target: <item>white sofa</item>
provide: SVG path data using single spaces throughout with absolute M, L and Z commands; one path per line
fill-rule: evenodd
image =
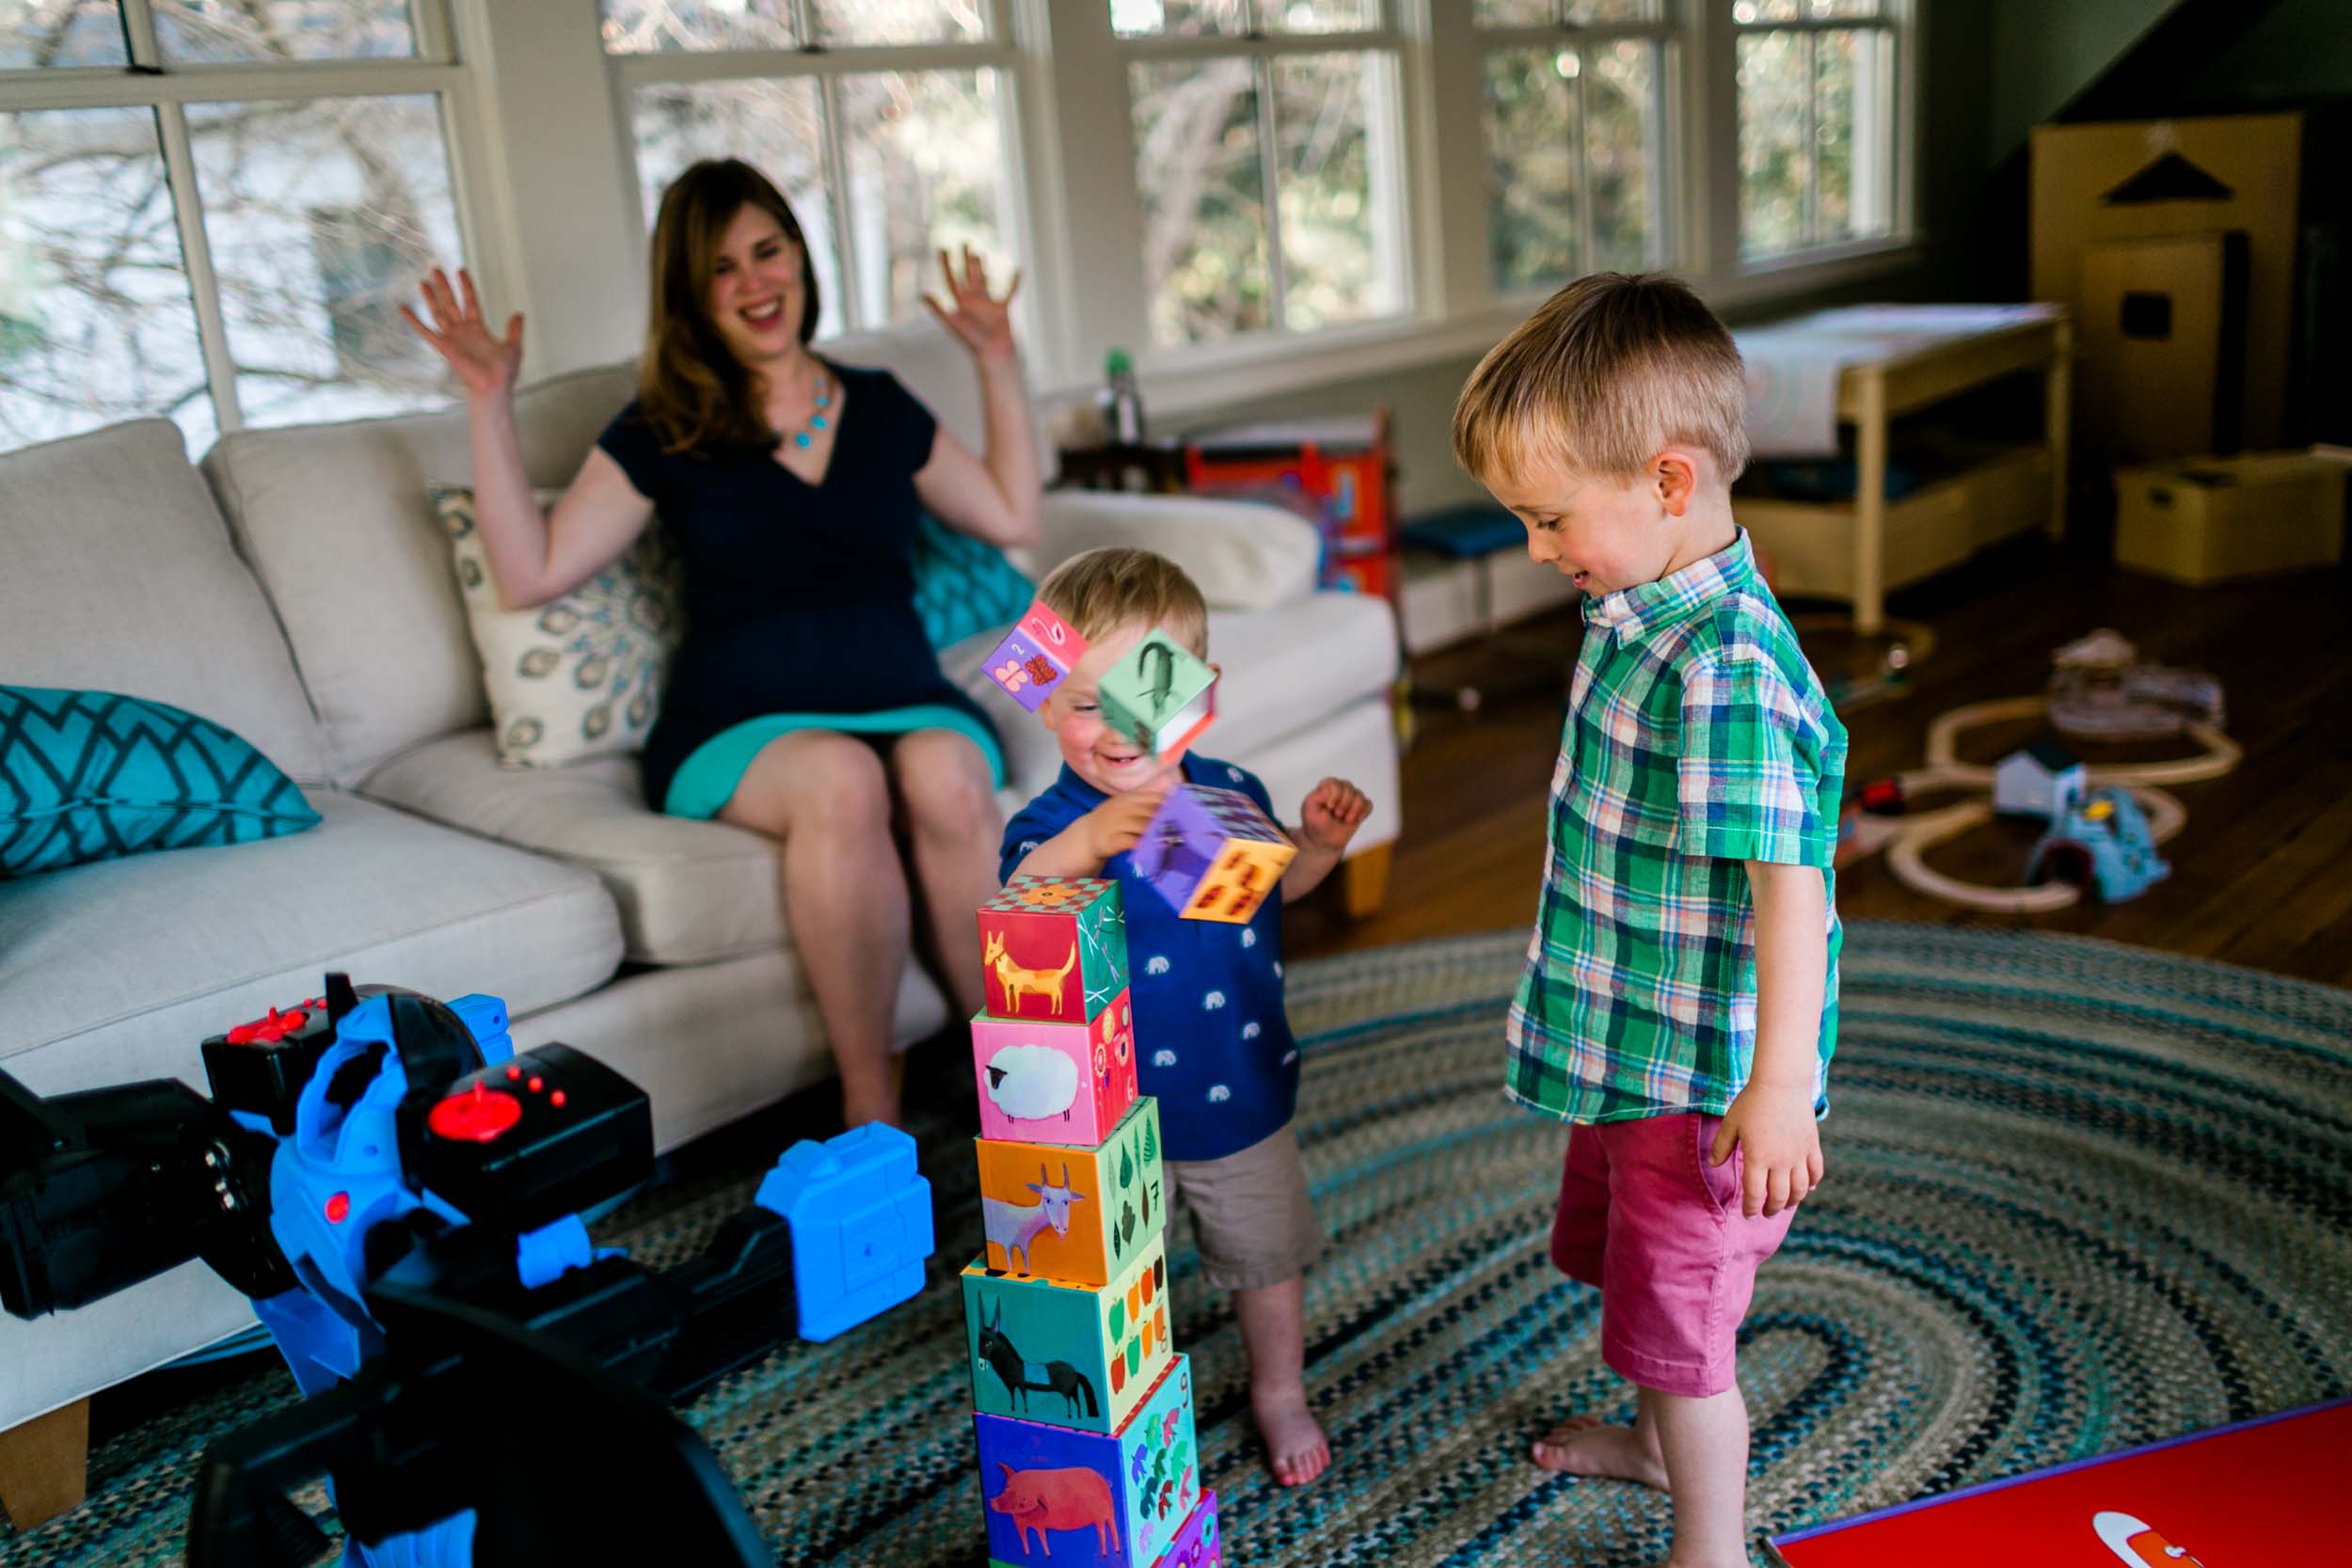
M 250 846 L 146 854 L 0 882 L 0 1066 L 43 1094 L 166 1075 L 201 1085 L 200 1038 L 313 991 L 327 968 L 445 997 L 480 990 L 508 1001 L 521 1045 L 561 1038 L 606 1059 L 648 1089 L 665 1149 L 826 1076 L 831 1062 L 781 916 L 772 846 L 754 833 L 647 812 L 631 757 L 543 771 L 495 766 L 479 665 L 426 487 L 469 474 L 462 412 L 232 434 L 192 467 L 175 426 L 149 420 L 0 457 L 0 683 L 118 690 L 169 702 L 218 721 L 258 746 L 302 786 L 325 820 L 311 831 Z M 1327 771 L 1353 776 L 1378 802 L 1355 847 L 1369 882 L 1397 830 L 1398 774 L 1389 701 L 1397 639 L 1384 602 L 1314 592 L 1311 531 L 1280 510 L 1226 502 L 1054 491 L 1033 572 L 1097 542 L 1146 543 L 1185 562 L 1210 593 L 1222 714 L 1204 749 L 1253 768 L 1286 804 Z M 29 1324 L 0 1316 L 0 1433 L 234 1332 L 250 1320 L 243 1301 L 193 1263 L 99 1305 Z M 534 484 L 567 483 L 597 431 L 629 396 L 628 371 L 613 366 L 558 376 L 517 394 L 522 444 Z M 857 356 L 890 366 L 976 447 L 982 434 L 976 388 L 962 353 L 934 330 Z M 982 697 L 1002 719 L 1012 779 L 1008 809 L 1042 787 L 1058 766 L 1049 735 L 1001 697 Z M 941 992 L 912 967 L 898 991 L 897 1033 L 911 1041 L 949 1022 Z M 951 649 L 945 662 L 976 691 L 992 633 Z

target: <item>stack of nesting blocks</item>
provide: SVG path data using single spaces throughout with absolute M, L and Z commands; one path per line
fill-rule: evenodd
M 978 911 L 987 1005 L 973 1023 L 982 1135 L 977 1142 L 986 1248 L 961 1276 L 991 1564 L 998 1568 L 1146 1568 L 1221 1562 L 1213 1495 L 1200 1495 L 1189 1362 L 1171 1346 L 1163 1234 L 1167 1196 L 1155 1101 L 1138 1095 L 1120 886 L 1106 879 L 1018 877 Z

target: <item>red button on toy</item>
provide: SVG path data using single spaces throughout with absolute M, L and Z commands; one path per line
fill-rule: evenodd
M 287 1035 L 297 1032 L 308 1023 L 307 1012 L 297 1008 L 281 1013 L 273 1007 L 262 1020 L 236 1026 L 229 1032 L 228 1039 L 230 1044 L 279 1043 Z
M 433 1134 L 454 1141 L 491 1142 L 516 1124 L 522 1116 L 519 1101 L 503 1091 L 489 1089 L 477 1082 L 469 1091 L 449 1096 L 436 1105 L 428 1117 L 428 1127 Z
M 350 1212 L 351 1201 L 347 1193 L 339 1192 L 330 1196 L 324 1207 L 325 1215 L 330 1224 L 341 1225 L 345 1219 Z

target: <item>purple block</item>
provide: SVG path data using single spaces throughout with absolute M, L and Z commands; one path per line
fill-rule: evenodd
M 1203 1493 L 1200 1500 L 1158 1560 L 1155 1568 L 1223 1568 L 1222 1544 L 1218 1528 L 1216 1494 L 1210 1490 Z
M 1133 868 L 1180 913 L 1186 908 L 1203 877 L 1210 871 L 1230 832 L 1209 800 L 1189 784 L 1171 791 L 1130 854 Z

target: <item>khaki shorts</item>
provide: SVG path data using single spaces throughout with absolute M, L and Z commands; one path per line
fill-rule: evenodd
M 1255 1289 L 1279 1284 L 1302 1275 L 1322 1254 L 1322 1234 L 1310 1198 L 1298 1139 L 1288 1124 L 1258 1144 L 1219 1159 L 1197 1162 L 1166 1161 L 1165 1167 L 1171 1186 L 1171 1210 L 1178 1201 L 1189 1210 L 1209 1284 L 1223 1290 Z

